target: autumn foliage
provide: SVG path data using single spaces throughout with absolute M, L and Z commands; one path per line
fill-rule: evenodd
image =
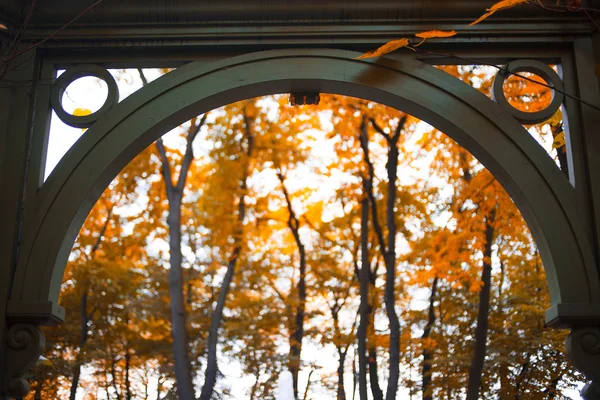
M 169 241 L 171 224 L 168 186 L 177 182 L 190 145 L 192 158 L 182 187 L 180 224 L 183 309 L 189 362 L 197 397 L 202 392 L 209 364 L 218 368 L 207 398 L 274 399 L 279 373 L 289 368 L 293 373 L 298 399 L 401 399 L 413 396 L 428 399 L 492 398 L 559 399 L 580 379 L 564 359 L 564 331 L 544 329 L 544 311 L 550 306 L 542 261 L 523 218 L 503 188 L 477 160 L 450 138 L 410 115 L 365 100 L 322 94 L 320 106 L 289 107 L 286 96 L 251 99 L 211 111 L 201 122 L 199 117 L 166 135 L 161 146 L 148 147 L 116 177 L 90 213 L 72 250 L 61 291 L 61 303 L 67 310 L 67 322 L 49 330 L 46 354 L 53 366 L 39 365 L 32 374 L 32 398 L 137 399 L 178 399 L 173 348 Z M 549 122 L 528 128 L 563 169 L 562 121 L 559 114 Z M 534 109 L 550 95 L 545 87 L 513 79 L 506 82 L 509 101 Z M 483 66 L 449 66 L 440 68 L 489 95 L 492 73 Z M 207 363 L 212 329 L 215 340 L 217 361 Z M 416 35 L 422 39 L 454 35 L 440 31 Z M 165 182 L 164 161 L 171 167 L 172 183 Z M 195 126 L 200 126 L 197 136 L 189 137 Z

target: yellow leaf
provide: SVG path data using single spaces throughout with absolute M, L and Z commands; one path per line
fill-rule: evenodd
M 519 4 L 527 3 L 530 0 L 503 0 L 493 5 L 493 6 L 486 10 L 487 12 L 476 20 L 469 24 L 470 27 L 477 24 L 484 20 L 496 12 L 502 10 L 506 9 L 511 8 Z
M 565 139 L 564 132 L 560 132 L 559 134 L 554 137 L 554 141 L 553 142 L 552 147 L 556 149 L 556 148 L 560 148 L 564 146 L 565 146 Z
M 549 123 L 552 126 L 558 126 L 562 121 L 562 113 L 560 109 L 545 123 Z
M 387 43 L 373 51 L 368 52 L 358 57 L 358 59 L 363 59 L 377 57 L 384 55 L 400 48 L 405 47 L 409 44 L 408 38 L 400 38 L 402 39 L 393 40 Z
M 41 365 L 53 367 L 53 365 L 51 361 L 47 358 L 43 356 L 40 356 L 38 361 Z
M 92 114 L 92 111 L 88 109 L 84 108 L 77 108 L 73 111 L 72 115 L 75 116 L 86 116 Z
M 88 109 L 84 108 L 77 108 L 73 111 L 72 115 L 75 116 L 84 116 L 92 114 L 92 111 Z M 83 128 L 82 131 L 84 131 L 88 128 Z
M 431 31 L 422 32 L 415 35 L 417 37 L 424 39 L 439 38 L 443 38 L 455 36 L 458 33 L 454 30 L 450 31 L 430 30 Z

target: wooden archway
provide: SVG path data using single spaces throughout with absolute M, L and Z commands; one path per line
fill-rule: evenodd
M 393 60 L 382 58 L 375 61 L 357 60 L 356 53 L 339 50 L 296 49 L 258 52 L 208 64 L 196 62 L 188 64 L 156 80 L 115 106 L 105 117 L 93 125 L 65 156 L 40 190 L 33 223 L 25 234 L 11 291 L 8 312 L 15 319 L 61 319 L 60 308 L 56 306 L 65 265 L 74 240 L 87 214 L 110 182 L 128 162 L 165 132 L 199 114 L 235 101 L 258 96 L 296 91 L 331 93 L 363 98 L 405 111 L 429 123 L 450 136 L 467 149 L 487 167 L 507 190 L 528 223 L 541 254 L 546 271 L 553 308 L 547 317 L 548 323 L 565 324 L 582 312 L 597 316 L 600 299 L 600 282 L 593 252 L 577 213 L 574 189 L 552 161 L 520 124 L 491 100 L 476 90 L 442 71 L 414 59 Z

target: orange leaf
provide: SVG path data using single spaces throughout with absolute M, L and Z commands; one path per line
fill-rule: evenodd
M 484 20 L 496 12 L 502 10 L 506 9 L 511 8 L 519 4 L 526 3 L 530 0 L 502 0 L 495 4 L 491 7 L 486 10 L 487 12 L 476 20 L 469 24 L 470 27 L 477 24 Z
M 458 33 L 454 30 L 450 31 L 430 30 L 431 31 L 422 32 L 415 35 L 415 36 L 423 39 L 438 38 L 443 38 L 455 36 Z
M 384 55 L 400 48 L 405 47 L 409 44 L 408 38 L 400 38 L 402 39 L 393 40 L 387 43 L 373 51 L 368 52 L 358 57 L 358 59 L 365 59 L 369 58 L 378 57 Z

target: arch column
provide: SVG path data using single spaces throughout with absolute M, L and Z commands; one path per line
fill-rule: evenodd
M 35 78 L 39 65 L 36 50 L 32 50 L 14 61 L 20 66 L 8 72 L 5 81 L 0 81 L 0 222 L 0 297 L 0 399 L 20 398 L 26 395 L 29 390 L 29 386 L 24 376 L 39 358 L 45 343 L 39 320 L 31 320 L 23 323 L 7 317 L 6 312 L 12 280 L 14 276 L 22 230 L 22 210 L 24 206 L 24 191 L 28 164 L 27 160 L 30 149 L 32 118 L 36 87 Z M 29 82 L 28 85 L 15 86 L 9 82 Z

